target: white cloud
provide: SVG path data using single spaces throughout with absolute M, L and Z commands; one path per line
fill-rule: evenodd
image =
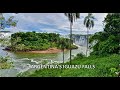
M 107 14 L 108 13 L 93 13 L 94 16 L 97 20 L 94 21 L 95 25 L 94 25 L 93 29 L 90 30 L 90 33 L 101 31 L 103 30 L 103 25 L 102 20 L 103 22 L 104 18 Z M 87 30 L 85 26 L 83 24 L 84 18 L 80 19 L 74 24 L 74 26 L 76 29 L 77 27 L 80 32 L 85 31 Z M 85 17 L 86 15 L 87 17 L 87 13 L 82 13 L 81 16 Z
M 69 23 L 68 18 L 63 14 L 65 13 L 21 13 L 17 14 L 11 13 L 7 13 L 3 15 L 7 18 L 12 15 L 16 17 L 14 18 L 18 20 L 17 30 L 18 28 L 18 30 L 27 31 L 31 31 L 33 29 L 37 29 L 37 31 L 41 31 L 56 32 L 62 32 L 60 33 L 64 32 L 63 33 L 65 32 L 69 34 Z M 86 28 L 83 24 L 84 17 L 87 16 L 87 13 L 80 13 L 80 14 L 82 18 L 79 19 L 74 23 L 73 28 L 73 33 L 85 34 L 86 32 Z M 102 31 L 103 29 L 102 20 L 103 22 L 104 18 L 107 14 L 108 13 L 93 13 L 93 14 L 97 20 L 96 22 L 95 20 L 95 25 L 93 29 L 90 30 L 90 33 L 99 32 L 97 31 Z

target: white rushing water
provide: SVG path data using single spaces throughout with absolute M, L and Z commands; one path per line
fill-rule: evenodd
M 48 64 L 57 63 L 62 63 L 63 53 L 61 52 L 57 54 L 32 54 L 18 53 L 10 52 L 2 50 L 4 49 L 4 47 L 0 47 L 0 56 L 3 56 L 4 57 L 8 55 L 11 57 L 11 61 L 13 62 L 13 66 L 15 66 L 10 68 L 11 69 L 0 69 L 0 76 L 3 77 L 17 77 L 15 76 L 19 73 L 22 73 L 29 70 L 33 70 L 27 66 L 28 64 L 33 65 L 39 64 L 47 62 Z M 83 41 L 80 40 L 82 39 L 76 39 L 76 43 L 73 43 L 78 46 L 78 49 L 76 49 L 72 50 L 72 58 L 74 58 L 78 53 L 82 53 L 85 54 L 86 52 L 86 46 L 84 44 L 86 43 Z M 69 61 L 70 52 L 68 51 L 66 51 L 64 57 L 65 55 L 64 59 L 65 57 L 65 62 Z M 79 45 L 82 44 L 82 46 Z

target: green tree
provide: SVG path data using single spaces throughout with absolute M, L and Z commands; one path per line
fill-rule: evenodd
M 111 13 L 107 15 L 104 21 L 105 27 L 103 32 L 99 32 L 94 34 L 90 39 L 90 43 L 91 43 L 95 42 L 93 46 L 92 45 L 93 51 L 91 54 L 91 55 L 95 54 L 93 55 L 102 55 L 111 54 L 116 53 L 114 54 L 119 54 L 120 50 L 119 52 L 120 48 L 120 14 L 118 13 L 112 13 L 111 15 Z
M 88 17 L 87 15 L 84 20 L 84 25 L 86 26 L 87 30 L 87 43 L 86 56 L 88 56 L 88 55 L 87 52 L 88 54 L 89 44 L 89 30 L 94 27 L 94 19 L 95 19 L 93 15 L 91 14 L 93 13 L 88 13 Z
M 70 65 L 71 63 L 71 57 L 72 51 L 71 47 L 72 43 L 72 28 L 73 24 L 76 20 L 76 19 L 80 18 L 80 14 L 78 13 L 65 13 L 65 16 L 67 16 L 70 23 Z
M 68 39 L 64 38 L 60 38 L 59 40 L 59 44 L 58 44 L 61 49 L 62 49 L 63 53 L 63 64 L 64 62 L 64 50 L 65 48 L 69 48 L 68 45 L 68 41 L 67 43 Z
M 0 29 L 4 29 L 6 27 L 14 26 L 15 27 L 16 26 L 18 21 L 16 20 L 14 20 L 14 16 L 9 17 L 9 19 L 7 21 L 3 15 L 3 13 L 0 13 Z
M 11 48 L 13 51 L 17 51 L 18 49 L 18 44 L 20 44 L 21 40 L 22 40 L 21 37 L 19 37 L 13 38 L 12 36 L 11 41 Z M 19 45 L 19 46 L 20 46 L 21 45 Z
M 31 50 L 45 50 L 51 48 L 56 48 L 56 47 L 61 49 L 63 49 L 59 46 L 62 45 L 59 41 L 59 39 L 60 39 L 62 38 L 58 35 L 60 34 L 50 33 L 42 33 L 28 32 L 24 33 L 26 32 L 17 32 L 19 33 L 15 33 L 11 35 L 11 47 L 14 51 L 14 49 L 16 50 L 20 50 L 24 51 L 28 50 L 26 51 Z M 64 47 L 68 49 L 69 47 L 69 42 L 68 44 L 69 39 L 63 38 L 67 41 L 64 42 L 67 42 Z

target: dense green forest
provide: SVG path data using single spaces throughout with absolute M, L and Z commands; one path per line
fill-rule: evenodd
M 11 41 L 10 39 L 11 45 L 6 48 L 8 48 L 14 51 L 24 51 L 39 50 L 46 50 L 50 48 L 53 48 L 64 49 L 62 48 L 66 49 L 70 49 L 70 46 L 69 41 L 71 41 L 67 38 L 60 37 L 60 35 L 55 33 L 37 33 L 33 31 L 34 32 L 28 32 L 24 33 L 26 32 L 21 32 L 15 33 L 11 35 Z M 72 45 L 72 49 L 78 48 L 74 45 Z
M 120 15 L 119 13 L 115 13 L 113 14 L 108 14 L 105 19 L 104 22 L 105 26 L 104 31 L 95 33 L 94 35 L 90 37 L 89 42 L 92 43 L 91 49 L 92 47 L 93 51 L 91 54 L 92 55 L 100 55 L 115 54 L 119 54 L 120 52 Z

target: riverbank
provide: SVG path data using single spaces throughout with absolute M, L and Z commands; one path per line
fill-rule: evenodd
M 46 50 L 37 50 L 25 51 L 15 51 L 17 52 L 21 52 L 30 53 L 43 54 L 54 54 L 62 52 L 63 50 L 56 48 L 50 48 Z M 2 50 L 11 51 L 10 49 L 6 48 Z M 64 49 L 64 51 L 67 51 L 69 49 Z
M 119 76 L 115 73 L 118 73 L 120 69 L 119 67 L 120 61 L 120 56 L 117 54 L 112 54 L 114 55 L 110 55 L 102 57 L 95 56 L 85 57 L 82 58 L 78 57 L 72 60 L 72 65 L 82 65 L 85 67 L 77 69 L 76 68 L 70 69 L 58 69 L 60 68 L 56 69 L 58 68 L 44 69 L 40 69 L 33 72 L 34 71 L 29 72 L 31 71 L 28 71 L 18 75 L 18 77 L 117 77 Z M 69 62 L 68 62 L 66 63 L 65 64 L 65 65 L 69 65 Z M 91 68 L 91 66 L 94 66 L 94 68 Z
M 9 46 L 5 48 L 2 50 L 8 51 L 21 52 L 30 53 L 34 53 L 47 54 L 54 54 L 59 53 L 63 51 L 62 49 L 58 49 L 57 47 L 49 48 L 44 50 L 40 50 L 34 49 L 36 50 L 32 49 L 34 50 L 29 49 L 31 50 L 27 49 L 26 51 L 26 49 L 20 50 L 13 50 L 15 49 L 11 50 L 13 49 Z M 78 49 L 78 46 L 74 45 L 72 47 L 72 51 L 74 49 Z M 68 49 L 64 49 L 64 51 L 70 50 Z
M 4 48 L 5 47 L 0 47 L 0 52 L 2 57 L 3 55 L 5 58 L 6 54 L 10 56 L 12 60 L 14 67 L 9 69 L 1 69 L 0 71 L 0 75 L 3 77 L 16 77 L 19 72 L 22 72 L 28 69 L 27 65 L 29 64 L 33 64 L 33 65 L 37 63 L 33 62 L 34 61 L 38 62 L 42 60 L 43 60 L 43 62 L 47 60 L 47 61 L 51 62 L 50 60 L 54 61 L 58 61 L 59 64 L 59 60 L 61 62 L 63 61 L 61 61 L 63 57 L 63 52 L 58 53 L 54 54 L 41 54 L 33 53 L 19 52 L 7 51 L 3 50 Z M 79 47 L 78 49 L 73 49 L 72 51 L 72 55 L 76 56 L 76 54 L 81 52 L 85 51 L 83 47 Z M 67 62 L 70 54 L 69 55 L 69 50 L 67 50 L 66 52 L 65 50 L 64 57 L 65 62 Z M 26 67 L 23 66 L 26 65 Z M 8 73 L 9 71 L 9 75 Z
M 50 48 L 46 50 L 34 51 L 28 51 L 25 53 L 34 53 L 47 54 L 53 54 L 62 52 L 62 50 L 60 49 L 54 48 Z M 66 51 L 67 51 L 67 49 L 63 50 Z

